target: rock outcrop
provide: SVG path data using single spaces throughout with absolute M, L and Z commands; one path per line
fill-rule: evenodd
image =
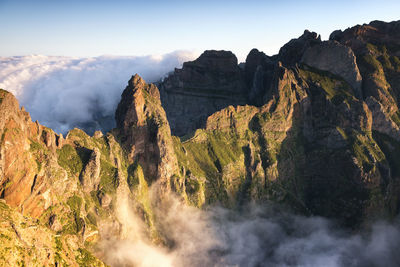
M 378 216 L 394 216 L 399 205 L 398 198 L 392 189 L 399 187 L 399 175 L 393 172 L 396 168 L 393 164 L 400 160 L 393 157 L 399 132 L 396 122 L 398 118 L 397 89 L 395 81 L 400 78 L 397 72 L 396 57 L 388 49 L 379 50 L 366 44 L 365 50 L 358 50 L 345 42 L 330 41 L 322 42 L 317 34 L 306 31 L 300 38 L 292 40 L 282 48 L 278 55 L 269 57 L 257 50 L 251 50 L 244 67 L 246 87 L 261 102 L 255 103 L 248 96 L 248 103 L 256 104 L 259 108 L 248 106 L 225 108 L 208 117 L 205 129 L 197 130 L 192 137 L 177 145 L 178 161 L 186 171 L 207 180 L 205 191 L 206 199 L 217 199 L 228 206 L 245 200 L 266 199 L 286 203 L 302 212 L 338 218 L 348 226 L 358 225 L 364 218 Z M 363 51 L 372 54 L 378 64 L 372 69 L 363 59 L 358 56 Z M 386 40 L 392 39 L 384 36 L 389 33 L 397 35 L 385 27 L 376 34 Z M 387 54 L 390 64 L 384 61 Z M 202 145 L 208 150 L 198 150 Z M 388 141 L 393 146 L 388 148 Z
M 244 69 L 246 85 L 247 85 L 249 91 L 248 96 L 248 103 L 253 105 L 260 106 L 265 103 L 265 97 L 267 93 L 270 88 L 271 81 L 273 76 L 274 69 L 276 64 L 275 59 L 266 55 L 262 52 L 258 51 L 256 48 L 250 51 L 247 57 Z
M 363 96 L 370 108 L 374 117 L 373 126 L 374 130 L 388 134 L 393 138 L 398 140 L 398 127 L 400 122 L 397 118 L 399 113 L 398 106 L 399 108 L 400 76 L 399 77 L 400 69 L 400 29 L 400 22 L 398 21 L 387 23 L 379 21 L 374 21 L 369 24 L 360 25 L 341 31 L 336 31 L 331 34 L 330 39 L 337 41 L 349 47 L 354 51 L 361 74 L 363 78 Z
M 362 86 L 362 79 L 357 65 L 355 56 L 352 49 L 335 41 L 325 41 L 308 48 L 304 53 L 302 57 L 301 62 L 317 69 L 330 72 L 341 77 L 352 86 L 355 91 L 356 96 L 360 99 L 362 99 L 361 84 Z
M 85 192 L 89 192 L 90 193 L 92 191 L 97 190 L 100 183 L 100 168 L 101 170 L 100 162 L 101 156 L 100 152 L 98 148 L 95 148 L 91 153 L 88 162 L 83 169 L 80 175 L 80 181 L 83 187 Z
M 154 84 L 148 84 L 137 74 L 132 77 L 122 95 L 121 100 L 116 111 L 116 117 L 117 127 L 121 130 L 120 134 L 122 142 L 129 152 L 128 158 L 130 163 L 140 165 L 149 184 L 158 181 L 167 192 L 170 188 L 171 180 L 179 176 L 178 164 L 173 149 L 171 133 L 168 120 L 164 110 L 161 105 L 159 92 L 157 88 Z
M 321 36 L 316 33 L 305 30 L 303 34 L 298 38 L 292 39 L 279 50 L 278 56 L 280 61 L 285 65 L 290 66 L 294 65 L 300 61 L 305 51 L 310 47 L 321 42 Z
M 165 79 L 160 85 L 161 100 L 167 116 L 173 134 L 179 136 L 185 135 L 198 128 L 204 127 L 208 116 L 217 111 L 230 105 L 246 104 L 247 100 L 247 92 L 242 71 L 239 67 L 236 56 L 232 52 L 222 51 L 205 51 L 199 58 L 194 61 L 184 63 L 182 69 L 177 69 Z
M 92 240 L 88 239 L 82 239 L 82 235 L 86 235 L 94 230 L 93 224 L 86 224 L 83 218 L 87 213 L 81 209 L 83 200 L 76 195 L 81 194 L 75 170 L 79 169 L 82 165 L 81 159 L 71 145 L 69 140 L 64 140 L 62 136 L 55 134 L 52 130 L 31 121 L 30 116 L 24 109 L 20 109 L 17 101 L 11 93 L 0 90 L 0 156 L 1 162 L 0 195 L 5 203 L 0 203 L 0 207 L 2 230 L 0 237 L 2 245 L 1 249 L 11 249 L 6 253 L 0 253 L 5 256 L 0 259 L 1 264 L 7 263 L 34 266 L 40 264 L 60 264 L 76 266 L 80 265 L 105 266 L 102 262 L 93 256 L 84 246 L 84 241 L 92 242 L 96 235 L 92 236 Z M 75 153 L 66 154 L 67 151 Z
M 77 236 L 63 236 L 57 235 L 47 227 L 38 223 L 37 221 L 22 215 L 7 205 L 4 200 L 0 200 L 0 233 L 0 256 L 1 254 L 0 262 L 4 267 L 7 264 L 11 266 L 91 266 L 107 266 L 96 258 L 85 248 L 76 246 L 77 240 Z
M 36 193 L 39 188 L 42 190 L 49 186 L 42 183 L 43 177 L 53 175 L 50 170 L 51 160 L 39 153 L 35 154 L 34 152 L 44 145 L 50 152 L 54 153 L 62 137 L 57 135 L 51 130 L 31 121 L 29 114 L 22 108 L 20 110 L 18 102 L 12 94 L 2 90 L 0 92 L 0 133 L 1 137 L 0 144 L 0 196 L 6 200 L 8 204 L 19 208 L 19 210 L 28 213 L 39 215 L 43 212 L 44 207 L 36 205 L 40 201 L 44 200 L 43 196 Z M 48 165 L 46 169 L 42 169 L 43 161 Z M 60 173 L 57 177 L 63 176 Z

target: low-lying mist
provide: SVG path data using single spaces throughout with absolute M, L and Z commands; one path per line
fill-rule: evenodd
M 205 210 L 200 210 L 183 204 L 173 198 L 168 204 L 157 208 L 154 211 L 158 220 L 158 228 L 169 245 L 168 247 L 153 244 L 146 238 L 144 225 L 125 203 L 118 203 L 120 216 L 119 220 L 125 229 L 124 240 L 119 240 L 111 238 L 103 243 L 103 259 L 112 266 L 176 266 L 180 267 L 187 266 L 333 266 L 400 266 L 400 225 L 398 221 L 390 223 L 377 222 L 361 231 L 355 233 L 338 227 L 334 222 L 318 217 L 307 217 L 290 214 L 269 203 L 261 206 L 253 205 L 247 206 L 239 212 L 218 207 L 210 207 Z
M 107 130 L 114 126 L 114 113 L 122 92 L 131 76 L 137 73 L 149 82 L 157 81 L 176 67 L 180 67 L 183 62 L 196 58 L 196 53 L 184 51 L 177 51 L 172 53 L 159 56 L 137 56 L 129 57 L 105 56 L 90 58 L 79 58 L 33 55 L 33 56 L 0 57 L 0 87 L 13 93 L 31 115 L 33 120 L 37 120 L 42 124 L 60 133 L 65 133 L 72 128 L 78 127 L 90 132 L 98 129 Z

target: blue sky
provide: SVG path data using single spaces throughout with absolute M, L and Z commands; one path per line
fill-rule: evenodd
M 283 0 L 279 1 L 233 0 L 228 1 L 218 0 L 185 0 L 156 1 L 88 0 L 0 0 L 0 56 L 10 56 L 34 54 L 72 56 L 129 55 L 163 54 L 176 50 L 191 50 L 202 51 L 208 49 L 222 49 L 232 51 L 243 61 L 248 52 L 255 47 L 271 55 L 276 53 L 282 45 L 292 38 L 297 37 L 306 29 L 320 33 L 323 39 L 327 39 L 333 30 L 369 22 L 376 19 L 388 21 L 400 20 L 400 1 L 339 0 L 335 1 L 301 1 Z

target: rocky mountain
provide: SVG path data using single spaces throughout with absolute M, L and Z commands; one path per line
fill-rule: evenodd
M 238 61 L 236 57 L 232 52 L 226 51 L 205 51 L 199 58 L 194 61 L 184 63 L 182 69 L 176 69 L 173 74 L 164 79 L 159 85 L 162 103 L 171 126 L 171 130 L 174 135 L 182 136 L 199 128 L 204 128 L 208 116 L 230 105 L 242 105 L 247 103 L 246 94 L 246 87 L 244 81 L 243 73 L 238 65 Z
M 400 115 L 399 111 L 400 83 L 400 22 L 375 22 L 333 32 L 328 41 L 321 41 L 319 35 L 308 31 L 284 45 L 276 56 L 268 56 L 255 49 L 250 52 L 243 67 L 239 66 L 236 57 L 228 51 L 206 51 L 197 59 L 185 64 L 156 85 L 146 83 L 138 74 L 132 77 L 122 95 L 115 117 L 117 127 L 106 134 L 97 131 L 92 137 L 77 128 L 64 137 L 30 119 L 29 115 L 8 91 L 0 90 L 0 193 L 1 231 L 0 262 L 15 265 L 51 264 L 58 266 L 68 265 L 101 266 L 109 261 L 102 244 L 109 239 L 125 240 L 130 230 L 125 210 L 133 210 L 146 230 L 142 234 L 151 242 L 169 247 L 174 245 L 158 222 L 163 219 L 153 208 L 165 205 L 174 196 L 184 203 L 201 209 L 215 203 L 235 210 L 249 202 L 278 204 L 296 213 L 333 218 L 349 228 L 357 229 L 375 219 L 394 218 L 400 211 Z

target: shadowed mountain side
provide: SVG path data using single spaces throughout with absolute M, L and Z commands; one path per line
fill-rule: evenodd
M 239 68 L 236 56 L 232 52 L 222 51 L 205 51 L 199 58 L 193 61 L 184 63 L 182 69 L 177 69 L 171 74 L 159 85 L 162 103 L 167 115 L 171 128 L 172 134 L 179 136 L 189 133 L 198 128 L 204 128 L 206 120 L 208 116 L 217 111 L 230 105 L 247 104 L 247 91 L 242 70 Z

